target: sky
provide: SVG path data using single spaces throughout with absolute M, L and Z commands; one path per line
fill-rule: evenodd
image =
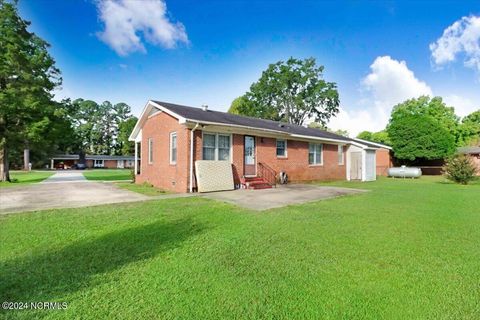
M 464 116 L 480 108 L 480 1 L 284 1 L 266 0 L 262 1 L 108 0 L 75 0 L 63 1 L 41 0 L 20 0 L 19 9 L 21 16 L 32 23 L 29 28 L 51 44 L 50 52 L 62 72 L 63 86 L 56 91 L 56 98 L 82 98 L 98 101 L 125 102 L 131 106 L 134 114 L 138 116 L 148 100 L 152 99 L 193 106 L 209 105 L 209 109 L 227 111 L 234 98 L 243 95 L 270 64 L 291 57 L 302 58 L 315 57 L 317 64 L 325 66 L 324 79 L 337 83 L 341 102 L 340 111 L 329 123 L 329 128 L 347 130 L 352 137 L 364 130 L 377 131 L 384 129 L 393 106 L 407 99 L 423 95 L 442 96 L 448 105 L 455 107 L 457 115 Z

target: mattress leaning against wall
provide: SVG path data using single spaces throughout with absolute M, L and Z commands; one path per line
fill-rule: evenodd
M 197 179 L 198 192 L 208 192 L 217 191 L 234 190 L 234 183 L 232 167 L 231 163 L 228 161 L 217 161 L 203 160 L 199 160 L 195 162 L 196 181 Z

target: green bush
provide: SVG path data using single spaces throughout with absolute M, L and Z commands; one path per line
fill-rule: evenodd
M 131 179 L 134 184 L 135 182 L 136 175 L 135 173 L 135 169 L 131 169 L 130 172 Z
M 446 178 L 456 183 L 459 183 L 465 185 L 470 181 L 475 179 L 476 168 L 469 156 L 463 155 L 454 155 L 446 160 L 446 164 L 443 168 L 443 172 Z

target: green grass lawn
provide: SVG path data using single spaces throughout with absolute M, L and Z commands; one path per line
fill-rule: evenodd
M 90 180 L 105 181 L 127 180 L 131 180 L 131 173 L 130 169 L 93 169 L 89 170 L 82 171 L 82 172 L 86 179 Z
M 163 195 L 168 193 L 167 191 L 153 187 L 152 185 L 146 183 L 140 184 L 136 184 L 132 182 L 120 182 L 116 184 L 118 187 L 146 195 L 150 196 Z
M 461 186 L 442 182 L 437 178 L 423 178 L 419 180 L 384 179 L 369 183 L 339 183 L 331 184 L 366 188 L 372 192 L 261 212 L 254 212 L 204 198 L 186 198 L 9 215 L 0 218 L 0 301 L 68 301 L 68 310 L 0 311 L 7 318 L 64 318 L 103 319 L 107 318 L 216 319 L 232 318 L 373 319 L 480 319 L 480 184 Z
M 10 171 L 10 175 L 12 182 L 0 182 L 0 188 L 4 187 L 8 187 L 21 185 L 28 184 L 37 183 L 42 181 L 55 173 L 52 171 L 32 171 L 28 172 L 24 171 Z

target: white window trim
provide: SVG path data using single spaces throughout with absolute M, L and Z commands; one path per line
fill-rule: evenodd
M 317 156 L 318 156 L 316 152 L 316 148 L 314 148 L 314 163 L 311 164 L 309 163 L 309 166 L 323 166 L 323 153 L 324 155 L 323 143 L 314 143 L 310 142 L 309 145 L 309 151 L 310 149 L 310 144 L 315 145 L 319 145 L 321 146 L 320 150 L 321 150 L 320 158 L 320 162 L 318 164 L 317 161 Z M 307 159 L 308 163 L 310 161 Z M 307 152 L 310 153 L 310 152 L 311 151 Z
M 202 154 L 201 158 L 203 161 L 203 145 L 204 137 L 203 139 L 204 134 L 211 135 L 215 135 L 215 143 L 214 160 L 208 160 L 211 161 L 225 161 L 223 160 L 218 160 L 218 150 L 219 152 L 218 144 L 218 140 L 219 142 L 218 136 L 228 136 L 229 138 L 230 145 L 229 152 L 229 159 L 230 163 L 233 163 L 233 149 L 232 142 L 233 144 L 232 134 L 214 132 L 202 131 L 202 147 L 201 145 Z
M 339 154 L 341 149 L 342 158 L 341 156 L 341 161 L 338 162 L 338 165 L 344 165 L 345 163 L 345 155 L 344 146 L 342 145 L 338 145 L 338 151 L 337 151 Z M 322 153 L 323 155 L 323 151 L 322 149 Z M 338 159 L 338 155 L 337 153 L 337 157 Z
M 95 159 L 94 162 L 94 167 L 97 168 L 103 168 L 105 164 L 104 161 L 104 159 Z M 102 164 L 100 164 L 96 163 L 98 162 Z
M 148 155 L 147 153 L 148 159 L 148 164 L 153 164 L 153 138 L 148 138 L 147 145 L 148 143 Z
M 288 157 L 287 144 L 288 144 L 287 139 L 276 139 L 276 147 L 275 151 L 277 159 L 278 158 L 286 158 Z M 277 144 L 278 141 L 284 141 L 285 143 L 285 148 L 284 146 L 285 152 L 285 154 L 283 155 L 278 155 L 277 152 L 278 147 Z
M 169 160 L 170 158 L 170 164 L 172 165 L 176 165 L 177 161 L 173 161 L 173 145 L 172 141 L 174 136 L 176 137 L 176 145 L 177 143 L 176 150 L 176 156 L 178 160 L 178 140 L 177 133 L 175 132 L 171 132 L 170 134 L 169 151 L 170 149 L 169 156 L 170 154 Z

